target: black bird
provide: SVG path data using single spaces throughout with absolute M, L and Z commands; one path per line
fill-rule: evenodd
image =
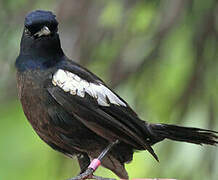
M 138 116 L 125 101 L 114 92 L 99 78 L 88 70 L 67 58 L 62 50 L 58 33 L 58 23 L 53 12 L 38 10 L 30 13 L 26 16 L 24 24 L 24 29 L 21 41 L 20 53 L 16 60 L 18 92 L 24 113 L 34 129 L 41 139 L 54 149 L 65 154 L 69 157 L 76 155 L 80 164 L 81 174 L 73 179 L 84 179 L 89 177 L 98 178 L 92 174 L 101 161 L 102 165 L 112 171 L 121 178 L 128 179 L 128 174 L 124 168 L 124 164 L 131 161 L 135 150 L 147 150 L 157 161 L 158 158 L 151 146 L 165 139 L 200 144 L 216 145 L 218 137 L 215 131 L 164 124 L 152 124 L 142 120 Z M 91 167 L 89 165 L 92 160 Z

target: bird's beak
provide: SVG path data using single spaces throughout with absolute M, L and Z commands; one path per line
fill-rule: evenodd
M 47 26 L 44 26 L 41 30 L 34 34 L 34 36 L 35 36 L 39 37 L 43 35 L 47 36 L 47 35 L 51 34 L 51 32 Z

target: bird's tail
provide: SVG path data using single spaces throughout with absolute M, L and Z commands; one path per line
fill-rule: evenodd
M 149 124 L 148 127 L 149 131 L 152 135 L 152 136 L 157 138 L 158 139 L 163 139 L 165 138 L 177 141 L 179 141 L 197 144 L 203 145 L 202 144 L 214 145 L 218 144 L 218 135 L 217 137 L 218 132 L 210 130 L 203 129 L 197 128 L 187 127 L 183 127 L 174 125 L 162 124 Z

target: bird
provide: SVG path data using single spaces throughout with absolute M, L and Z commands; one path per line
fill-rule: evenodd
M 17 74 L 16 76 L 17 80 L 18 96 L 21 102 L 24 114 L 39 137 L 53 149 L 71 158 L 77 157 L 81 172 L 76 176 L 69 180 L 76 180 L 90 178 L 98 179 L 102 180 L 111 178 L 94 176 L 96 168 L 101 165 L 116 174 L 119 178 L 128 179 L 128 174 L 125 168 L 125 164 L 131 162 L 134 152 L 147 150 L 158 162 L 158 157 L 153 149 L 153 145 L 166 139 L 197 144 L 216 145 L 218 141 L 217 131 L 210 130 L 192 127 L 183 127 L 178 125 L 159 123 L 155 124 L 141 119 L 125 100 L 123 99 L 109 87 L 96 75 L 67 57 L 62 50 L 58 30 L 58 22 L 52 11 L 36 10 L 27 14 L 24 21 L 24 29 L 22 35 L 20 46 L 20 51 L 15 63 Z

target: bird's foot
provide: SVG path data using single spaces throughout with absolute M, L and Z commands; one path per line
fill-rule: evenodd
M 93 175 L 94 170 L 92 168 L 88 168 L 85 172 L 82 173 L 77 176 L 67 180 L 83 180 L 88 179 L 103 180 L 114 180 L 116 179 L 109 178 L 105 178 Z
M 101 153 L 98 157 L 98 158 L 92 160 L 92 161 L 88 167 L 85 171 L 81 173 L 77 176 L 73 178 L 69 179 L 70 180 L 83 180 L 88 179 L 105 180 L 115 180 L 110 178 L 105 178 L 97 176 L 94 176 L 93 174 L 97 168 L 101 165 L 101 161 L 104 157 L 110 150 L 112 147 L 118 143 L 119 143 L 119 140 L 116 140 L 116 141 L 109 144 Z
M 109 178 L 105 178 L 98 176 L 93 175 L 92 178 L 92 179 L 99 180 L 115 180 L 117 179 Z
M 89 179 L 93 179 L 93 174 L 94 170 L 91 168 L 87 168 L 85 172 L 82 173 L 77 176 L 70 179 L 67 180 L 82 180 Z

